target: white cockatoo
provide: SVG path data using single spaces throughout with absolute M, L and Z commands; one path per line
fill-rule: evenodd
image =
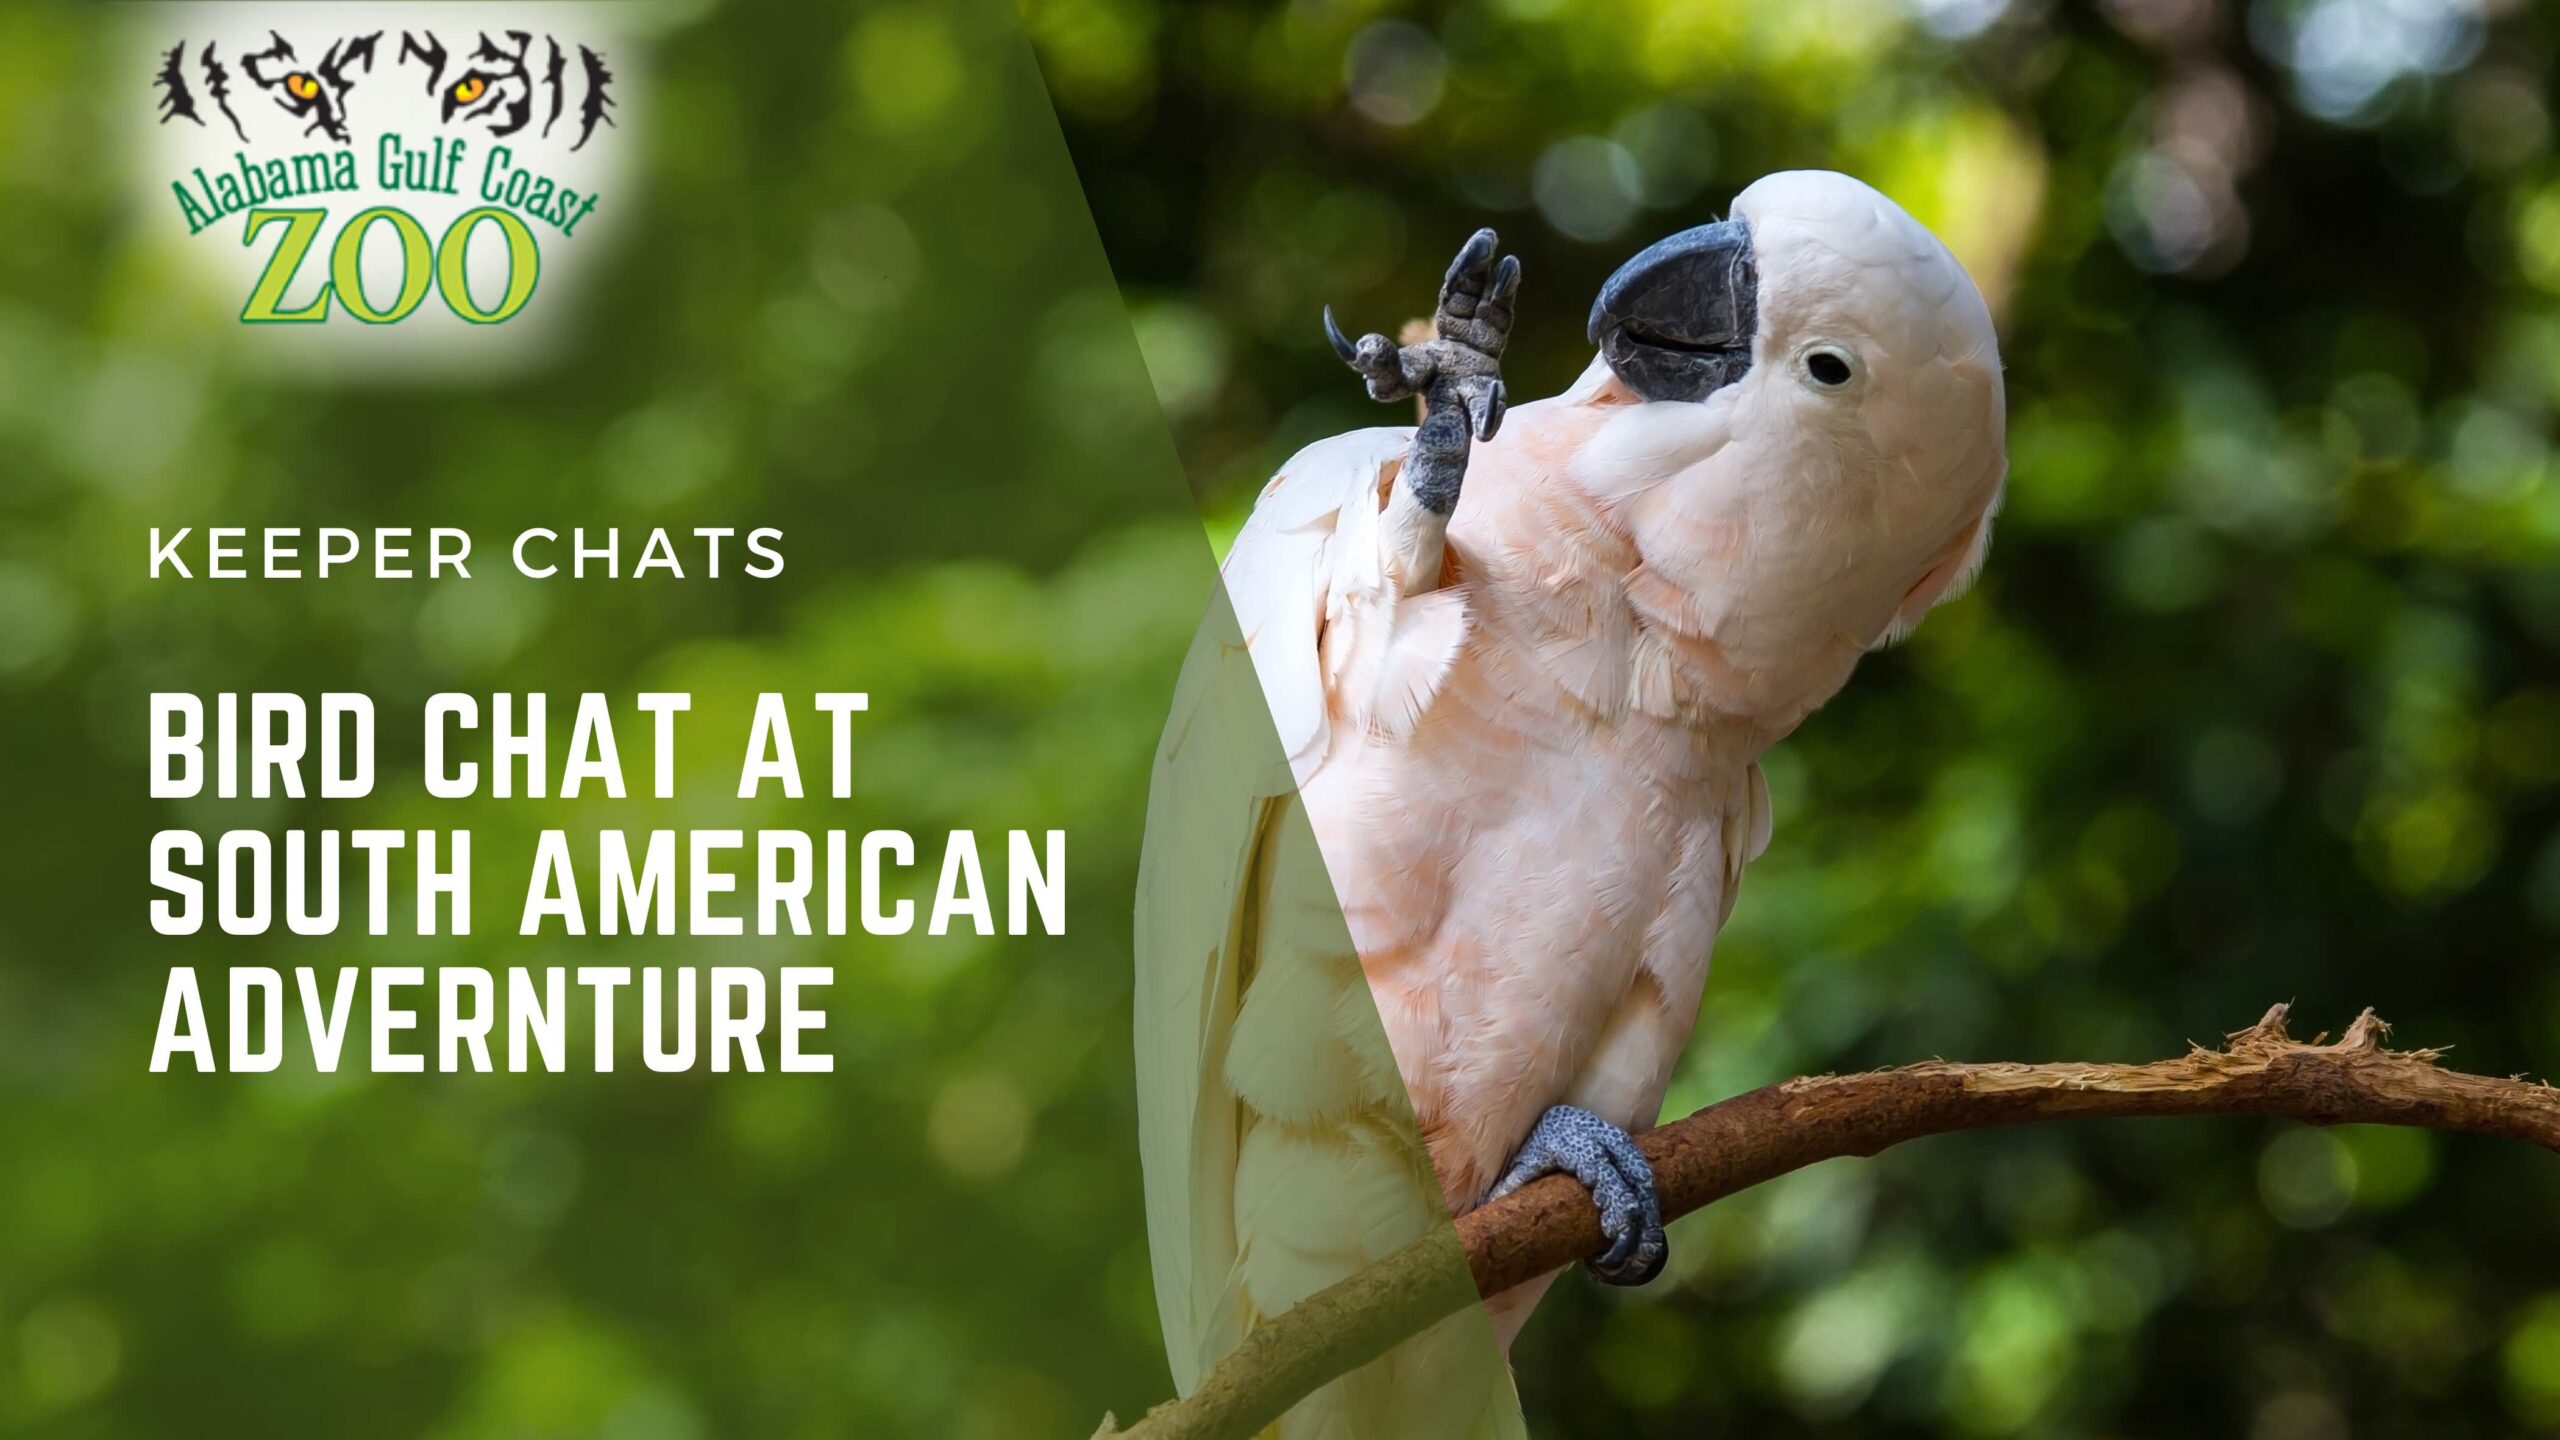
M 1590 1265 L 1603 1280 L 1641 1284 L 1666 1252 L 1651 1175 L 1625 1132 L 1652 1124 L 1695 1019 L 1714 941 L 1773 819 L 1758 759 L 1841 687 L 1858 661 L 1963 587 L 1981 563 L 2005 475 L 2003 382 L 1993 324 L 1979 292 L 1947 248 L 1887 197 L 1845 175 L 1796 171 L 1765 177 L 1736 198 L 1729 218 L 1657 242 L 1610 277 L 1590 315 L 1597 358 L 1565 394 L 1506 411 L 1498 368 L 1520 271 L 1481 231 L 1452 264 L 1431 342 L 1334 341 L 1379 400 L 1424 397 L 1422 425 L 1347 433 L 1301 451 L 1262 492 L 1222 571 L 1234 627 L 1213 607 L 1160 748 L 1139 900 L 1138 1091 L 1156 1289 L 1176 1378 L 1185 1393 L 1258 1322 L 1513 1185 L 1561 1170 L 1590 1187 L 1611 1243 Z M 1456 1318 L 1301 1403 L 1275 1433 L 1366 1440 L 1518 1434 L 1519 1414 L 1499 1358 L 1546 1281 Z

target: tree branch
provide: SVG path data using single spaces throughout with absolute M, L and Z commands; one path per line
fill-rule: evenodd
M 2286 1030 L 2289 1006 L 2278 1005 L 2219 1051 L 2193 1047 L 2182 1057 L 2145 1064 L 1963 1064 L 1935 1061 L 1885 1071 L 1794 1079 L 1734 1097 L 1638 1137 L 1654 1168 L 1666 1217 L 1682 1216 L 1744 1189 L 1826 1159 L 1872 1155 L 1904 1141 L 1951 1131 L 2058 1119 L 2203 1115 L 2275 1116 L 2310 1124 L 2377 1123 L 2506 1137 L 2560 1152 L 2560 1089 L 2519 1078 L 2497 1079 L 2441 1069 L 2438 1051 L 2385 1049 L 2386 1024 L 2367 1009 L 2335 1044 L 2293 1042 Z M 1186 1397 L 1160 1406 L 1125 1432 L 1107 1418 L 1095 1440 L 1245 1440 L 1323 1383 L 1370 1361 L 1479 1296 L 1489 1297 L 1602 1250 L 1596 1211 L 1580 1184 L 1559 1175 L 1460 1217 L 1454 1227 L 1369 1266 L 1257 1328 Z

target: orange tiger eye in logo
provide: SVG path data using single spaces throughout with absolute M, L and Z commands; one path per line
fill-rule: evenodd
M 452 92 L 453 100 L 459 104 L 468 104 L 478 99 L 485 93 L 487 87 L 485 79 L 475 76 L 457 83 Z
M 302 72 L 296 72 L 286 77 L 285 84 L 289 92 L 296 97 L 307 100 L 314 98 L 319 94 L 320 88 L 316 80 L 309 74 Z

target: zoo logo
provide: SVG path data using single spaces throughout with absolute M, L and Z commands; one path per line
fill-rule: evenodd
M 528 31 L 481 32 L 459 53 L 434 31 L 400 31 L 396 54 L 384 62 L 385 31 L 336 37 L 308 64 L 284 33 L 270 29 L 258 48 L 232 47 L 228 64 L 221 41 L 181 39 L 161 53 L 153 82 L 161 127 L 180 120 L 211 132 L 208 107 L 238 142 L 228 168 L 198 166 L 170 186 L 190 236 L 243 213 L 243 245 L 255 246 L 272 233 L 275 243 L 239 317 L 244 324 L 322 324 L 337 310 L 367 324 L 393 324 L 416 312 L 432 288 L 463 321 L 493 325 L 519 314 L 537 287 L 542 259 L 537 225 L 571 237 L 599 199 L 527 166 L 519 149 L 575 133 L 567 154 L 583 151 L 601 127 L 616 128 L 616 76 L 599 50 Z M 329 228 L 329 209 L 277 203 L 333 193 L 461 198 L 468 179 L 476 201 L 431 238 L 423 221 L 397 203 L 376 203 L 358 211 L 326 240 L 325 280 L 314 299 L 289 307 L 286 297 Z M 359 147 L 355 112 L 358 89 L 417 114 L 419 106 L 392 87 L 408 78 L 420 81 L 433 134 L 422 146 L 387 128 Z M 507 279 L 494 297 L 473 293 L 467 261 L 469 243 L 482 226 L 494 226 L 504 243 Z M 397 240 L 398 283 L 388 297 L 367 291 L 362 261 L 366 236 L 385 225 Z M 235 98 L 269 129 L 299 124 L 290 143 L 321 142 L 321 148 L 259 155 Z M 367 152 L 373 162 L 369 185 L 358 163 Z M 475 168 L 472 139 L 489 144 Z

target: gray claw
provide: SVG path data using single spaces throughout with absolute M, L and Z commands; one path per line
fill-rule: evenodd
M 1450 265 L 1439 299 L 1434 325 L 1439 339 L 1461 347 L 1488 361 L 1498 361 L 1505 347 L 1513 321 L 1513 300 L 1520 282 L 1521 266 L 1516 256 L 1502 256 L 1497 262 L 1500 241 L 1490 228 L 1476 231 Z
M 1323 324 L 1330 344 L 1339 357 L 1347 364 L 1357 364 L 1357 349 L 1338 326 L 1328 304 L 1323 311 Z
M 1461 316 L 1472 314 L 1478 301 L 1488 293 L 1493 277 L 1492 263 L 1499 244 L 1496 232 L 1488 227 L 1475 232 L 1452 261 L 1444 279 L 1443 305 Z M 1450 301 L 1465 300 L 1464 307 L 1452 307 Z
M 1484 376 L 1470 379 L 1461 383 L 1460 392 L 1473 423 L 1472 428 L 1478 440 L 1491 440 L 1498 432 L 1507 409 L 1506 388 L 1498 377 Z

